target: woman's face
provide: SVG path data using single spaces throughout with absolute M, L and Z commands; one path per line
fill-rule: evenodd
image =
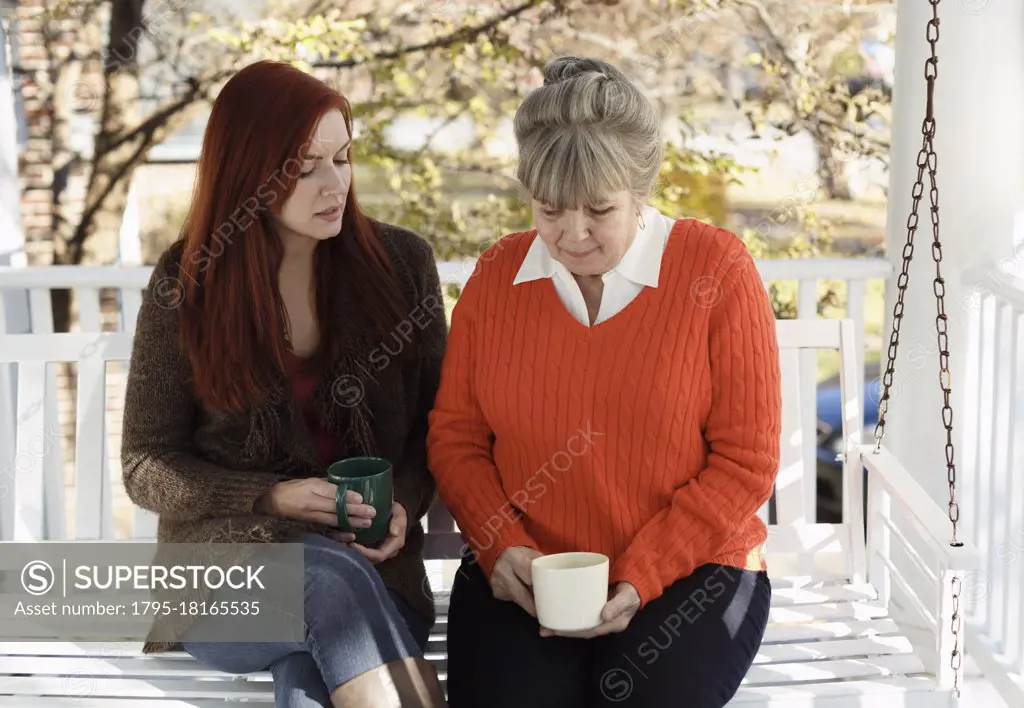
M 598 201 L 570 210 L 554 210 L 537 200 L 533 201 L 534 222 L 539 235 L 554 259 L 561 263 L 573 274 L 583 276 L 601 275 L 616 266 L 634 240 L 638 226 L 636 202 L 628 190 L 607 195 Z
M 351 166 L 348 159 L 350 139 L 343 115 L 339 110 L 333 109 L 322 116 L 309 143 L 304 144 L 297 159 L 301 161 L 300 168 L 288 166 L 288 173 L 295 174 L 296 168 L 300 170 L 292 193 L 282 206 L 278 219 L 283 238 L 306 238 L 320 241 L 336 236 L 340 230 L 351 178 Z

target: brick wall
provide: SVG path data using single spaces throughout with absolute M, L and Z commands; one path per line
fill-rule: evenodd
M 25 0 L 15 14 L 18 49 L 14 61 L 20 72 L 20 89 L 25 111 L 26 127 L 26 141 L 24 150 L 19 157 L 19 173 L 21 184 L 21 211 L 29 264 L 48 262 L 52 249 L 48 247 L 53 217 L 53 156 L 52 133 L 54 129 L 54 110 L 51 102 L 53 91 L 50 69 L 51 65 L 43 31 L 42 4 L 39 0 Z
M 81 215 L 86 187 L 86 160 L 75 158 L 75 149 L 88 147 L 91 122 L 98 118 L 100 89 L 103 80 L 98 27 L 106 20 L 101 11 L 91 18 L 89 26 L 84 28 L 80 17 L 57 18 L 46 10 L 47 0 L 22 0 L 15 11 L 13 29 L 17 38 L 17 51 L 14 57 L 26 119 L 26 145 L 18 160 L 22 193 L 21 206 L 28 264 L 49 264 L 54 250 L 54 230 L 61 222 L 74 224 Z

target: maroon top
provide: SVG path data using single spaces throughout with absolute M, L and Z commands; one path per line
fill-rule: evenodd
M 319 378 L 319 373 L 309 360 L 289 351 L 287 361 L 295 400 L 311 433 L 319 458 L 327 466 L 341 457 L 340 442 L 324 428 L 310 400 Z

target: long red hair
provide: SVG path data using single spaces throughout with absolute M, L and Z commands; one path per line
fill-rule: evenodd
M 190 209 L 178 244 L 182 247 L 180 279 L 184 288 L 181 338 L 191 362 L 196 395 L 215 411 L 242 412 L 261 401 L 284 369 L 288 345 L 284 330 L 286 316 L 276 281 L 284 250 L 271 219 L 293 191 L 300 166 L 321 115 L 339 108 L 352 135 L 352 111 L 345 97 L 318 79 L 283 62 L 261 61 L 241 69 L 225 84 L 214 103 L 205 132 Z M 363 213 L 356 197 L 354 167 L 339 235 L 318 244 L 315 251 L 316 309 L 321 335 L 318 359 L 325 362 L 338 351 L 334 291 L 335 279 L 345 279 L 351 284 L 358 314 L 383 338 L 405 317 L 405 303 L 393 268 L 380 241 L 378 226 Z

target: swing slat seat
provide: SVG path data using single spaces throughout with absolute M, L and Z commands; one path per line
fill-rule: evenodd
M 894 708 L 945 705 L 954 685 L 949 662 L 949 600 L 944 583 L 950 572 L 976 568 L 979 556 L 971 545 L 949 548 L 943 508 L 932 502 L 912 476 L 883 446 L 879 452 L 860 441 L 863 388 L 857 375 L 855 330 L 852 320 L 777 321 L 783 377 L 782 457 L 771 518 L 768 503 L 760 512 L 770 526 L 766 554 L 774 594 L 765 641 L 730 707 L 831 708 L 876 704 Z M 227 706 L 273 706 L 273 689 L 268 671 L 236 676 L 208 668 L 181 652 L 141 655 L 141 641 L 110 642 L 42 641 L 0 617 L 0 637 L 22 636 L 25 640 L 0 642 L 0 706 L 93 708 L 122 705 L 168 708 Z M 131 356 L 130 333 L 72 334 L 0 335 L 0 362 L 19 365 L 17 452 L 38 455 L 38 438 L 56 418 L 47 397 L 46 362 L 78 363 L 76 479 L 76 539 L 111 538 L 111 482 L 104 443 L 109 439 L 102 405 L 113 371 Z M 808 418 L 800 408 L 801 354 L 824 349 L 839 352 L 845 439 L 844 466 L 846 513 L 842 524 L 815 522 L 816 474 L 812 431 L 800 423 Z M 31 473 L 11 479 L 18 533 L 17 541 L 65 538 L 62 474 L 58 474 L 59 458 L 44 452 Z M 428 562 L 452 559 L 461 540 L 442 508 L 428 515 Z M 914 642 L 891 612 L 892 586 L 908 593 L 909 603 L 935 631 L 925 643 Z M 446 619 L 450 585 L 436 588 L 438 618 L 426 653 L 446 679 Z M 621 674 L 604 689 L 615 696 L 643 680 L 646 658 L 624 657 Z M 920 601 L 894 557 L 893 548 L 902 548 L 909 565 L 919 568 L 936 597 Z M 152 518 L 137 510 L 135 539 L 151 539 Z M 871 482 L 866 539 L 862 468 Z M 97 520 L 90 502 L 106 512 Z M 893 508 L 903 513 L 899 524 Z

